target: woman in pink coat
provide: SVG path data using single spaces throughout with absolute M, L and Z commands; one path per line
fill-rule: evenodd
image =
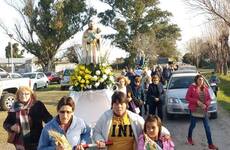
M 203 76 L 199 74 L 194 79 L 194 83 L 189 86 L 186 96 L 186 100 L 188 101 L 188 107 L 191 113 L 190 114 L 190 124 L 188 133 L 187 142 L 189 144 L 194 145 L 194 143 L 192 139 L 192 132 L 196 125 L 196 122 L 197 118 L 201 118 L 202 119 L 206 134 L 209 149 L 217 150 L 218 148 L 213 144 L 211 134 L 210 128 L 208 122 L 208 117 L 207 113 L 211 100 L 207 85 L 205 84 Z

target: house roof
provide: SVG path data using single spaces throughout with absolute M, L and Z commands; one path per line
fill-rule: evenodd
M 27 61 L 33 59 L 31 58 L 12 58 L 13 60 L 13 63 L 16 64 L 25 64 Z M 12 63 L 10 62 L 12 61 L 10 57 L 9 59 L 7 58 L 0 58 L 0 64 L 5 64 Z

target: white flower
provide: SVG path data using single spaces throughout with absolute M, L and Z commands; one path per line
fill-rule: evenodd
M 113 76 L 109 76 L 109 80 L 113 82 L 114 82 L 114 77 Z
M 100 82 L 96 82 L 95 85 L 96 89 L 100 84 Z
M 101 73 L 100 69 L 99 71 L 98 69 L 96 72 L 96 75 L 100 75 Z
M 106 74 L 109 74 L 111 71 L 108 67 L 105 71 Z
M 108 76 L 105 74 L 104 73 L 102 77 L 105 81 L 106 80 Z
M 93 81 L 96 81 L 98 78 L 95 74 L 92 78 Z
M 105 67 L 107 65 L 104 63 L 102 63 L 102 66 Z
M 86 87 L 87 89 L 91 89 L 92 87 L 92 85 L 87 85 Z

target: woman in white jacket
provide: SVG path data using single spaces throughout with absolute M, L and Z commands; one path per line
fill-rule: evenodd
M 112 96 L 112 109 L 105 112 L 98 120 L 94 129 L 93 137 L 96 143 L 98 148 L 105 148 L 106 144 L 106 141 L 112 141 L 113 145 L 109 145 L 109 150 L 133 150 L 137 146 L 138 138 L 138 137 L 142 132 L 143 127 L 144 123 L 144 119 L 140 116 L 126 109 L 127 107 L 127 102 L 126 97 L 124 93 L 119 91 L 116 91 Z

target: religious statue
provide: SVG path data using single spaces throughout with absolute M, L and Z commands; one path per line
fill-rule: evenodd
M 138 52 L 136 58 L 136 65 L 139 67 L 143 67 L 143 66 L 145 62 L 145 55 L 143 50 L 138 50 Z
M 97 27 L 96 27 L 94 22 L 93 21 L 89 21 L 88 26 L 88 28 L 83 34 L 82 44 L 83 48 L 83 58 L 85 62 L 85 64 L 89 64 L 93 63 L 94 64 L 98 64 L 100 60 L 100 34 L 101 30 Z

